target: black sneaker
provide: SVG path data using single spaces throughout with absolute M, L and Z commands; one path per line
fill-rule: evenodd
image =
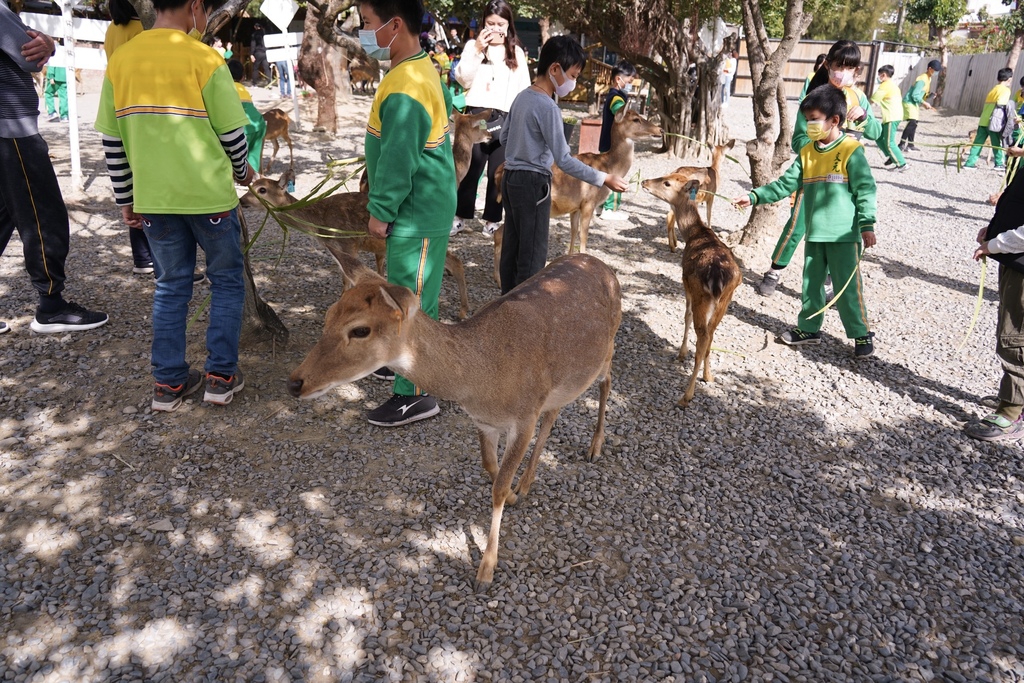
M 180 405 L 184 397 L 195 393 L 203 384 L 202 372 L 191 368 L 186 382 L 175 386 L 155 382 L 154 393 L 151 405 L 153 411 L 168 412 L 175 411 Z
M 776 270 L 769 270 L 763 275 L 763 279 L 756 287 L 759 294 L 763 296 L 771 296 L 773 295 L 780 280 L 780 273 Z
M 109 318 L 104 312 L 90 311 L 75 303 L 65 302 L 64 308 L 54 313 L 44 313 L 38 310 L 30 326 L 32 330 L 38 333 L 56 333 L 88 330 L 100 327 L 108 322 Z
M 145 275 L 154 274 L 154 266 L 152 262 L 144 264 L 138 264 L 133 267 L 133 274 Z
M 233 376 L 226 377 L 213 373 L 208 373 L 206 379 L 206 388 L 203 400 L 216 405 L 228 405 L 232 400 L 234 395 L 244 388 L 244 380 L 241 372 L 237 371 Z
M 908 143 L 907 147 L 906 145 L 906 150 L 913 151 L 918 151 L 918 148 L 912 143 Z
M 904 141 L 902 141 L 898 144 L 898 148 L 903 152 L 907 152 L 908 143 Z
M 890 166 L 894 164 L 895 163 L 893 159 L 886 159 L 885 163 L 884 161 L 884 166 Z
M 0 321 L 0 334 L 3 334 L 9 332 L 11 328 L 10 327 L 5 321 Z
M 872 356 L 874 351 L 873 342 L 874 332 L 870 332 L 865 336 L 856 338 L 854 341 L 855 345 L 855 358 L 866 358 Z
M 435 398 L 426 394 L 418 396 L 404 396 L 395 394 L 387 401 L 367 414 L 368 423 L 385 427 L 393 427 L 407 424 L 432 417 L 440 413 L 440 409 Z
M 372 372 L 371 376 L 378 379 L 388 381 L 393 381 L 395 378 L 395 373 L 391 369 L 386 366 L 384 366 Z
M 819 344 L 821 340 L 820 332 L 816 332 L 812 333 L 803 331 L 798 328 L 795 328 L 782 334 L 778 339 L 784 344 L 794 346 L 812 344 Z

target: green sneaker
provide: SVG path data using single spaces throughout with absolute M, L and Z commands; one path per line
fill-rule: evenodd
M 1012 423 L 1004 416 L 997 414 L 992 414 L 979 421 L 966 426 L 964 431 L 970 437 L 978 440 L 994 442 L 1024 439 L 1024 414 Z

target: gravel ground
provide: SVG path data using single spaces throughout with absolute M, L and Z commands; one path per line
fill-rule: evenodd
M 776 296 L 761 299 L 751 287 L 767 264 L 770 244 L 741 251 L 746 278 L 717 334 L 713 385 L 701 384 L 688 411 L 675 409 L 692 364 L 674 360 L 684 330 L 679 257 L 667 251 L 660 201 L 642 194 L 628 196 L 631 223 L 594 223 L 590 250 L 618 270 L 624 294 L 604 457 L 590 465 L 583 458 L 596 418 L 596 387 L 565 409 L 554 429 L 530 496 L 506 510 L 495 582 L 485 595 L 470 588 L 489 527 L 490 484 L 480 465 L 474 427 L 457 406 L 445 403 L 441 417 L 393 432 L 365 425 L 362 413 L 388 396 L 389 386 L 369 378 L 310 403 L 290 399 L 283 381 L 313 344 L 342 286 L 330 259 L 303 236 L 282 245 L 280 229 L 268 227 L 253 262 L 262 292 L 292 331 L 288 348 L 247 348 L 241 357 L 248 387 L 225 409 L 190 400 L 174 415 L 151 414 L 148 357 L 151 282 L 130 274 L 130 249 L 112 203 L 96 135 L 84 130 L 86 194 L 69 198 L 73 220 L 70 298 L 107 309 L 113 322 L 97 331 L 65 336 L 37 336 L 27 329 L 34 303 L 16 237 L 0 261 L 0 316 L 15 328 L 0 345 L 0 681 L 735 681 L 1024 681 L 1022 566 L 1024 493 L 1020 447 L 978 444 L 961 435 L 963 423 L 985 413 L 980 397 L 994 392 L 1000 374 L 994 358 L 995 270 L 990 271 L 978 325 L 963 352 L 955 352 L 972 315 L 981 268 L 970 260 L 974 235 L 992 213 L 982 200 L 999 185 L 996 173 L 946 171 L 936 150 L 913 153 L 908 174 L 888 174 L 874 148 L 868 152 L 879 181 L 879 242 L 862 263 L 878 356 L 856 363 L 835 312 L 827 313 L 824 345 L 798 350 L 777 345 L 774 336 L 796 321 L 800 266 L 790 267 Z M 368 98 L 358 97 L 343 113 L 344 135 L 328 141 L 307 132 L 295 135 L 300 191 L 316 183 L 327 159 L 359 153 Z M 473 310 L 494 296 L 489 241 L 478 232 L 456 236 L 451 246 L 466 262 Z M 975 120 L 925 112 L 918 141 L 936 143 L 964 138 Z M 641 145 L 636 165 L 647 179 L 680 164 Z M 741 141 L 752 135 L 749 100 L 734 99 L 727 119 Z M 68 173 L 66 132 L 44 124 L 62 180 Z M 714 223 L 734 240 L 745 216 L 720 201 Z M 724 167 L 726 196 L 748 188 L 743 161 Z M 204 324 L 190 332 L 190 358 L 201 365 Z M 567 221 L 553 225 L 552 256 L 566 249 Z M 446 279 L 441 315 L 453 318 L 458 294 Z M 256 102 L 269 105 L 270 91 L 256 90 Z

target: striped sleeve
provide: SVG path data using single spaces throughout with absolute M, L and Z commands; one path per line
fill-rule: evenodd
M 232 131 L 218 135 L 220 142 L 231 162 L 234 176 L 237 181 L 241 182 L 245 180 L 248 168 L 247 160 L 248 148 L 244 132 L 244 128 L 240 127 Z
M 133 202 L 133 176 L 121 138 L 103 134 L 102 140 L 108 172 L 113 188 L 116 205 L 121 206 L 131 206 Z

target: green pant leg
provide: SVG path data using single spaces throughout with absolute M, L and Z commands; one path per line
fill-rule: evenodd
M 881 136 L 878 141 L 879 146 L 888 159 L 892 160 L 898 167 L 903 167 L 906 163 L 905 159 L 896 141 L 896 137 L 901 121 L 892 121 L 883 124 L 883 131 Z
M 47 82 L 47 83 L 44 89 L 44 100 L 47 113 L 51 115 L 56 113 L 56 107 L 54 103 L 54 96 L 57 91 L 57 84 Z
M 386 239 L 388 272 L 388 282 L 409 288 L 419 296 L 421 309 L 425 314 L 436 320 L 439 312 L 439 297 L 447 250 L 448 235 L 442 237 L 426 238 L 407 238 L 392 236 Z M 405 396 L 418 396 L 423 392 L 409 380 L 395 373 L 394 393 Z
M 861 242 L 841 242 L 837 243 L 826 243 L 826 256 L 833 279 L 833 285 L 836 295 L 849 280 L 850 284 L 836 302 L 835 307 L 839 314 L 848 338 L 853 339 L 867 335 L 869 331 L 866 307 L 864 301 L 863 283 L 861 273 L 858 267 L 861 246 Z M 856 269 L 856 274 L 850 279 Z
M 826 249 L 829 243 L 807 242 L 804 246 L 804 259 L 803 282 L 801 298 L 802 305 L 798 320 L 798 328 L 805 332 L 818 332 L 821 328 L 824 314 L 813 317 L 811 316 L 825 306 L 825 280 L 829 270 Z
M 58 83 L 57 90 L 57 96 L 59 99 L 59 114 L 62 119 L 67 119 L 69 115 L 68 105 L 67 90 L 68 86 L 66 82 L 64 83 Z
M 803 191 L 797 191 L 796 198 L 789 220 L 786 224 L 782 233 L 772 254 L 772 265 L 784 269 L 790 262 L 794 253 L 804 236 L 806 229 L 802 214 L 803 208 Z
M 603 204 L 603 210 L 617 210 L 621 205 L 622 197 L 622 193 L 618 192 L 611 192 Z
M 999 133 L 990 132 L 989 135 L 990 142 L 994 151 L 993 161 L 995 166 L 1004 166 L 1006 161 L 1006 156 L 1005 152 L 1002 148 L 1002 135 Z
M 984 143 L 989 136 L 989 131 L 987 127 L 983 126 L 979 126 L 970 152 L 968 158 L 965 163 L 965 166 L 975 166 L 982 151 Z

